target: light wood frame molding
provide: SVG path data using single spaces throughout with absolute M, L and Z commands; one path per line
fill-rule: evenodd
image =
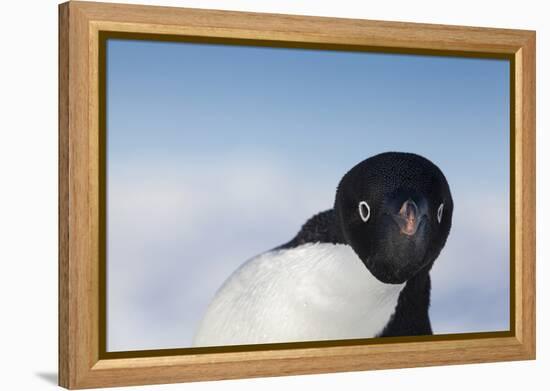
M 531 359 L 535 357 L 535 32 L 531 31 L 408 23 L 220 11 L 72 1 L 59 5 L 59 384 L 70 389 L 300 374 Z M 100 94 L 100 32 L 165 35 L 171 37 L 190 37 L 194 39 L 247 41 L 274 46 L 319 47 L 390 52 L 509 58 L 511 66 L 511 201 L 511 267 L 511 331 L 503 333 L 487 333 L 468 338 L 464 335 L 389 339 L 383 342 L 312 345 L 305 344 L 227 351 L 191 350 L 185 354 L 165 354 L 161 351 L 151 356 L 107 356 L 101 352 L 101 304 L 106 294 L 100 290 L 100 263 L 102 208 L 100 174 L 105 164 L 100 147 L 101 103 Z

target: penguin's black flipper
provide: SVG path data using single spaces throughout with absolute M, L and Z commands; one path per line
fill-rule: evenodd
M 419 335 L 433 335 L 428 311 L 430 303 L 431 282 L 428 269 L 420 272 L 415 276 L 408 280 L 406 285 L 400 294 L 395 312 L 388 323 L 378 337 L 414 336 Z
M 311 243 L 322 243 L 345 244 L 345 242 L 335 220 L 335 214 L 333 208 L 319 213 L 307 220 L 298 233 L 292 240 L 274 249 L 277 250 L 295 248 L 304 244 Z

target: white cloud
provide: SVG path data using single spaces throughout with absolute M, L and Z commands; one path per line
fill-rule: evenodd
M 479 193 L 474 190 L 467 193 L 455 192 L 454 197 L 455 209 L 453 215 L 453 226 L 447 244 L 432 269 L 432 305 L 430 311 L 434 332 L 443 333 L 469 332 L 503 330 L 508 328 L 509 306 L 509 243 L 508 200 L 505 194 L 499 195 L 484 191 Z
M 108 296 L 108 350 L 153 349 L 189 346 L 196 326 L 211 297 L 231 272 L 250 257 L 291 239 L 304 221 L 316 212 L 332 207 L 336 180 L 327 178 L 325 183 L 305 177 L 284 163 L 271 157 L 227 156 L 201 162 L 201 172 L 171 160 L 120 164 L 110 163 L 109 191 Z M 507 318 L 508 244 L 507 200 L 487 192 L 455 193 L 455 207 L 453 228 L 447 245 L 434 267 L 432 274 L 433 286 L 431 315 L 434 331 L 442 333 L 490 330 L 501 325 Z
M 263 159 L 249 160 L 257 162 L 252 166 L 242 159 L 226 159 L 221 165 L 218 161 L 203 165 L 200 172 L 185 169 L 177 170 L 168 161 L 148 164 L 117 166 L 110 170 L 109 184 L 108 303 L 108 341 L 110 350 L 166 348 L 190 345 L 194 330 L 208 302 L 229 274 L 250 257 L 291 239 L 308 217 L 317 212 L 332 207 L 332 184 L 309 183 L 293 174 L 293 170 L 282 163 L 266 163 Z M 141 178 L 131 177 L 133 172 L 141 172 Z

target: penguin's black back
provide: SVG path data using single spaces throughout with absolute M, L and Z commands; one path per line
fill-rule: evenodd
M 288 242 L 276 248 L 276 250 L 283 249 L 291 249 L 309 243 L 321 243 L 346 244 L 336 222 L 334 210 L 330 209 L 319 213 L 308 219 L 294 238 Z

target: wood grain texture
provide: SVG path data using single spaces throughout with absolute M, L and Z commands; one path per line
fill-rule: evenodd
M 521 302 L 519 306 L 522 310 L 522 315 L 520 323 L 522 327 L 521 332 L 517 334 L 530 358 L 535 358 L 536 352 L 536 329 L 535 312 L 536 280 L 535 276 L 536 266 L 536 231 L 536 133 L 535 129 L 536 107 L 536 44 L 534 32 L 516 56 L 521 59 L 521 87 L 518 92 L 521 108 L 517 132 L 522 144 L 521 160 L 516 159 L 516 165 L 522 167 L 522 181 L 518 184 L 522 192 L 521 206 L 522 212 L 517 218 L 521 223 L 522 227 L 521 236 L 521 247 L 522 251 L 516 261 L 522 265 L 521 281 L 515 280 L 519 287 Z
M 535 358 L 535 32 L 528 31 L 281 15 L 80 2 L 68 2 L 59 7 L 59 331 L 59 383 L 66 388 L 83 388 L 313 373 L 529 359 Z M 99 31 L 105 31 L 223 39 L 251 40 L 281 45 L 288 44 L 338 45 L 350 49 L 437 54 L 492 56 L 513 59 L 514 109 L 511 122 L 515 130 L 514 193 L 515 197 L 514 274 L 515 328 L 510 336 L 464 339 L 397 342 L 370 345 L 319 347 L 146 357 L 100 359 L 99 298 L 100 215 L 101 211 L 99 174 L 101 170 L 98 65 Z
M 59 135 L 58 190 L 59 194 L 58 199 L 59 217 L 58 221 L 59 229 L 59 247 L 58 252 L 59 262 L 58 273 L 59 293 L 58 312 L 60 328 L 58 337 L 59 343 L 59 383 L 67 386 L 70 382 L 68 377 L 70 372 L 69 359 L 70 355 L 69 348 L 69 315 L 68 300 L 69 296 L 68 283 L 69 235 L 68 237 L 69 223 L 68 219 L 69 213 L 69 173 L 68 154 L 69 126 L 68 122 L 69 114 L 69 92 L 68 61 L 69 57 L 68 42 L 68 6 L 61 6 L 59 10 L 59 93 Z
M 103 3 L 73 2 L 94 20 L 100 21 L 115 31 L 148 32 L 170 34 L 229 37 L 254 39 L 330 43 L 341 43 L 351 45 L 421 49 L 468 51 L 502 53 L 515 53 L 525 42 L 525 32 L 516 30 L 453 26 L 430 24 L 407 23 L 288 15 L 191 9 Z
M 93 183 L 94 167 L 97 163 L 97 156 L 94 150 L 90 155 L 90 139 L 97 136 L 97 130 L 91 128 L 89 122 L 93 108 L 89 103 L 90 90 L 89 65 L 89 24 L 85 14 L 78 8 L 69 3 L 59 5 L 60 15 L 60 109 L 63 113 L 60 117 L 60 258 L 59 290 L 60 310 L 59 326 L 60 330 L 60 353 L 59 384 L 68 388 L 74 388 L 88 375 L 92 366 L 98 361 L 97 326 L 97 272 L 97 258 L 93 250 L 97 236 L 94 232 L 94 224 L 97 220 L 97 193 L 94 193 Z

